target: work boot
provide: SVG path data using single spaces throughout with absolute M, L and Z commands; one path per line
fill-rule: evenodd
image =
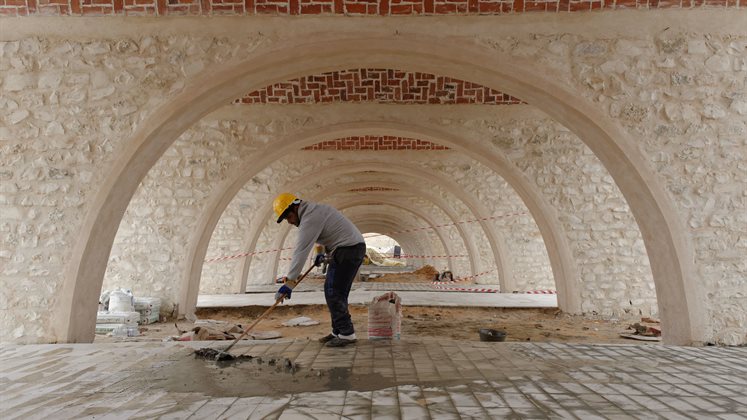
M 326 343 L 327 348 L 328 347 L 343 347 L 354 343 L 358 340 L 354 339 L 344 339 L 339 337 L 335 337 Z
M 328 335 L 318 339 L 319 342 L 323 344 L 325 344 L 336 338 L 336 337 L 333 333 L 328 334 Z

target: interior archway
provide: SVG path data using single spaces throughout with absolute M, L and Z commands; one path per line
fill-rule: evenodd
M 415 196 L 420 196 L 431 202 L 447 216 L 452 223 L 458 221 L 457 216 L 443 203 L 436 197 L 421 190 L 401 184 L 382 182 L 357 182 L 345 184 L 345 188 L 361 188 L 373 185 L 380 186 L 387 188 L 396 188 L 403 192 L 407 192 Z M 462 226 L 457 223 L 453 224 L 465 244 L 469 257 L 469 264 L 473 273 L 479 271 L 479 262 L 475 260 L 475 244 L 473 238 L 465 232 Z M 241 264 L 241 270 L 237 270 L 237 274 L 242 275 L 237 283 L 241 284 L 239 290 L 243 290 L 246 286 L 247 275 L 251 262 L 250 258 L 245 258 Z M 244 249 L 255 249 L 260 233 L 258 229 L 249 232 L 245 241 L 247 245 Z M 316 198 L 322 200 L 334 191 L 321 191 Z M 506 246 L 502 242 L 498 246 Z M 374 195 L 373 201 L 378 201 Z
M 529 182 L 503 155 L 477 142 L 469 144 L 469 148 L 459 139 L 437 130 L 412 124 L 403 124 L 387 122 L 368 122 L 335 125 L 302 133 L 294 133 L 281 142 L 284 146 L 277 145 L 258 161 L 247 162 L 238 167 L 222 186 L 215 189 L 216 194 L 203 212 L 187 263 L 191 266 L 186 267 L 179 307 L 188 312 L 193 308 L 196 301 L 202 263 L 206 255 L 209 239 L 222 212 L 243 185 L 269 163 L 291 151 L 331 138 L 345 137 L 365 133 L 426 139 L 437 144 L 442 144 L 462 152 L 497 173 L 509 182 L 527 207 L 537 225 L 544 240 L 558 292 L 559 307 L 569 312 L 577 313 L 581 310 L 575 267 L 569 246 L 554 211 Z M 351 171 L 370 170 L 392 170 L 392 166 L 373 163 L 358 162 L 354 165 L 349 165 Z M 474 202 L 472 211 L 481 206 L 478 202 L 464 195 L 457 186 L 451 190 L 464 202 Z M 484 230 L 493 232 L 493 237 L 498 236 L 490 223 L 481 222 Z M 441 184 L 448 185 L 450 181 L 442 179 Z M 481 211 L 482 216 L 488 217 L 488 211 Z M 499 265 L 505 268 L 504 257 Z M 505 284 L 506 289 L 512 289 L 513 285 Z M 269 208 L 264 219 L 269 218 Z
M 538 107 L 576 133 L 600 159 L 617 183 L 639 224 L 649 256 L 656 286 L 665 341 L 674 344 L 688 344 L 705 340 L 704 302 L 693 278 L 693 253 L 681 221 L 666 194 L 627 135 L 589 102 L 546 78 L 542 66 L 481 48 L 428 37 L 428 42 L 422 42 L 416 33 L 408 40 L 397 37 L 360 37 L 359 33 L 352 39 L 346 34 L 326 33 L 317 38 L 306 36 L 304 40 L 293 39 L 253 51 L 245 61 L 208 69 L 171 102 L 146 120 L 113 166 L 109 176 L 91 204 L 72 255 L 61 293 L 55 309 L 55 331 L 61 341 L 91 341 L 96 303 L 108 257 L 118 224 L 131 197 L 147 171 L 182 131 L 207 113 L 234 98 L 237 92 L 246 92 L 278 81 L 313 73 L 348 67 L 371 66 L 395 67 L 413 71 L 437 72 L 498 89 Z M 517 190 L 527 202 L 533 202 L 532 191 Z
M 421 182 L 430 183 L 435 181 L 471 209 L 475 219 L 484 219 L 491 215 L 488 210 L 477 200 L 469 196 L 445 178 L 413 168 L 398 167 L 390 164 L 385 165 L 379 162 L 360 162 L 353 164 L 341 164 L 332 166 L 321 172 L 316 172 L 317 177 L 336 177 L 346 174 L 362 171 L 372 171 L 393 173 L 421 180 Z M 494 262 L 499 268 L 498 274 L 502 284 L 508 291 L 512 288 L 512 276 L 510 260 L 506 254 L 506 241 L 503 235 L 491 224 L 484 220 L 480 220 L 479 223 L 485 233 L 493 252 Z M 255 249 L 261 230 L 261 225 L 249 230 L 247 237 L 251 238 L 243 249 Z M 279 190 L 301 190 L 314 181 L 308 180 L 301 180 L 297 182 L 295 180 Z M 260 220 L 269 220 L 271 216 L 271 211 L 269 207 L 259 216 Z M 242 282 L 245 278 L 246 267 L 251 260 L 245 258 L 244 263 L 245 268 L 241 270 Z M 191 300 L 183 303 L 187 309 L 191 307 Z M 480 270 L 473 263 L 473 270 Z M 193 287 L 191 282 L 187 287 Z M 273 248 L 277 249 L 277 242 Z M 454 215 L 454 220 L 458 219 Z M 461 231 L 461 226 L 457 226 Z
M 424 225 L 431 227 L 430 231 L 437 237 L 442 249 L 448 254 L 453 254 L 454 252 L 448 241 L 438 229 L 432 228 L 437 225 L 427 214 L 415 209 L 407 208 L 397 201 L 381 198 L 377 198 L 376 202 L 400 209 L 413 215 L 424 222 Z M 339 201 L 332 199 L 326 200 L 334 207 L 343 212 L 347 209 L 358 206 L 363 206 L 370 202 L 370 199 L 358 199 L 343 199 Z M 282 232 L 278 237 L 278 248 L 282 248 L 286 243 L 287 237 L 291 230 L 290 226 L 286 224 L 282 227 Z M 393 218 L 377 213 L 377 219 L 392 220 L 396 220 Z M 279 259 L 275 258 L 274 272 L 277 277 L 278 272 Z M 400 229 L 406 229 L 406 226 L 400 225 Z M 429 254 L 433 255 L 432 246 Z

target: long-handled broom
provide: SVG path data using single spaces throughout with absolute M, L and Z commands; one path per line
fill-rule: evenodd
M 229 353 L 229 350 L 236 344 L 264 318 L 280 303 L 284 300 L 285 294 L 282 297 L 276 300 L 274 304 L 270 307 L 258 318 L 236 339 L 229 346 L 223 350 L 221 350 L 210 348 L 204 348 L 196 350 L 195 354 L 197 357 L 219 361 L 233 360 L 236 357 Z M 299 278 L 294 286 L 295 287 L 306 277 L 315 266 L 311 265 Z

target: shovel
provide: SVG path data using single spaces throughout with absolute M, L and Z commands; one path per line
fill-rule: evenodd
M 229 353 L 229 350 L 236 344 L 263 319 L 279 304 L 283 301 L 285 294 L 282 297 L 276 300 L 274 304 L 270 307 L 256 320 L 237 338 L 229 346 L 223 350 L 208 348 L 199 349 L 195 351 L 195 355 L 201 358 L 208 359 L 212 359 L 216 361 L 223 361 L 232 360 L 236 357 Z M 296 286 L 306 277 L 315 266 L 312 265 L 302 274 L 296 282 Z

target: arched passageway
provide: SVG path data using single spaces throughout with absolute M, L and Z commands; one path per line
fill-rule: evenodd
M 290 152 L 326 139 L 350 136 L 365 132 L 387 135 L 425 139 L 437 144 L 442 144 L 466 154 L 503 177 L 522 199 L 535 221 L 543 238 L 557 288 L 559 307 L 570 313 L 579 313 L 580 303 L 575 264 L 571 256 L 571 251 L 552 207 L 545 203 L 540 194 L 523 175 L 501 154 L 477 141 L 466 144 L 463 140 L 441 131 L 412 124 L 385 122 L 357 122 L 337 125 L 292 134 L 281 140 L 259 160 L 247 161 L 237 167 L 222 185 L 216 188 L 213 197 L 203 211 L 196 232 L 196 237 L 191 242 L 190 254 L 187 259 L 179 303 L 180 309 L 187 313 L 191 311 L 196 303 L 200 276 L 210 238 L 219 218 L 238 190 L 262 168 Z M 457 186 L 449 190 L 458 195 L 463 202 L 473 203 L 472 211 L 486 218 L 489 214 L 477 201 L 462 193 Z M 358 162 L 354 165 L 348 165 L 350 170 L 394 170 L 390 164 Z M 480 222 L 485 230 L 493 233 L 493 237 L 498 237 L 496 229 L 490 223 Z M 420 172 L 399 168 L 400 172 L 422 176 Z M 499 267 L 508 267 L 507 259 L 499 256 Z M 440 185 L 449 185 L 450 181 L 442 178 Z M 269 218 L 269 208 L 262 220 Z M 505 287 L 510 290 L 514 285 L 507 283 Z
M 448 40 L 434 40 L 431 36 L 426 43 L 415 33 L 407 40 L 398 37 L 352 38 L 347 34 L 330 34 L 302 40 L 290 39 L 267 48 L 258 48 L 242 62 L 211 69 L 199 77 L 169 104 L 143 123 L 112 169 L 108 178 L 90 206 L 71 260 L 55 311 L 55 331 L 61 341 L 90 341 L 98 293 L 116 229 L 128 202 L 147 171 L 182 131 L 206 114 L 234 98 L 237 92 L 246 92 L 278 81 L 313 73 L 347 67 L 378 66 L 401 68 L 406 70 L 437 72 L 498 89 L 538 107 L 576 133 L 600 159 L 617 183 L 639 224 L 648 253 L 655 281 L 666 343 L 685 344 L 702 341 L 705 333 L 703 303 L 693 278 L 691 246 L 669 199 L 626 134 L 585 100 L 548 79 L 537 65 L 474 46 L 456 45 Z M 544 227 L 533 203 L 532 191 L 517 189 L 543 230 L 554 229 L 553 225 Z M 563 263 L 552 257 L 554 267 Z M 204 258 L 204 252 L 197 252 L 196 257 Z M 558 245 L 550 242 L 548 249 Z
M 331 177 L 338 177 L 343 175 L 360 171 L 373 171 L 397 174 L 410 179 L 416 179 L 423 185 L 434 183 L 444 188 L 467 207 L 472 210 L 473 219 L 485 219 L 491 215 L 488 209 L 474 198 L 465 193 L 449 180 L 421 170 L 373 161 L 369 162 L 364 161 L 351 164 L 344 164 L 331 166 L 323 171 L 317 171 L 313 179 L 293 181 L 278 190 L 283 191 L 291 189 L 295 191 L 302 191 L 311 183 Z M 493 225 L 483 220 L 478 222 L 485 234 L 491 249 L 494 260 L 492 263 L 498 266 L 498 276 L 505 290 L 511 290 L 513 286 L 510 260 L 507 256 L 505 238 Z M 480 265 L 473 259 L 477 252 L 477 246 L 472 238 L 465 233 L 462 226 L 455 224 L 465 242 L 471 257 L 470 263 L 474 273 L 480 271 Z M 264 225 L 260 224 L 248 231 L 246 245 L 241 249 L 254 250 Z M 250 258 L 246 258 L 241 271 L 241 282 L 244 286 Z M 264 211 L 257 216 L 261 220 L 271 220 L 271 209 L 267 206 Z M 421 190 L 411 189 L 415 194 L 429 196 L 435 203 L 440 200 Z M 458 219 L 455 214 L 447 210 L 446 202 L 438 206 L 448 213 L 455 223 Z M 332 192 L 334 188 L 319 193 L 322 199 Z M 191 302 L 185 302 L 187 308 L 191 307 Z M 402 185 L 398 183 L 397 188 L 403 189 Z M 193 287 L 191 284 L 185 287 Z M 278 246 L 276 242 L 274 249 Z M 392 187 L 395 185 L 386 184 Z

